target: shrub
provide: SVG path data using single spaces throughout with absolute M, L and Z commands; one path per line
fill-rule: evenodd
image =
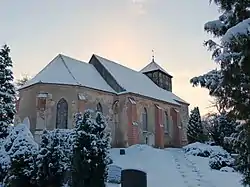
M 226 166 L 226 167 L 221 168 L 220 171 L 225 172 L 235 172 L 234 168 Z
M 219 170 L 224 167 L 232 167 L 234 162 L 234 159 L 228 154 L 229 155 L 223 154 L 218 154 L 210 156 L 209 163 L 210 168 L 212 169 Z

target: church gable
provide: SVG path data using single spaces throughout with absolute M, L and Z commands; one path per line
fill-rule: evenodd
M 43 69 L 34 77 L 19 89 L 22 89 L 35 84 L 40 83 L 44 83 L 64 85 L 73 85 L 82 86 L 112 93 L 116 93 L 115 92 L 103 78 L 92 64 L 87 63 L 68 57 L 60 54 L 56 57 Z
M 100 62 L 96 57 L 94 54 L 91 58 L 89 63 L 93 65 L 102 77 L 108 84 L 111 88 L 113 88 L 116 92 L 120 93 L 119 92 L 127 91 L 124 88 L 119 85 L 115 79 L 105 67 Z

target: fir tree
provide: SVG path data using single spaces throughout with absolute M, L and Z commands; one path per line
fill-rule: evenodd
M 100 187 L 104 187 L 107 173 L 106 172 L 108 162 L 109 164 L 108 150 L 110 146 L 110 140 L 109 135 L 105 132 L 106 124 L 100 112 L 95 117 L 93 111 L 87 110 L 84 115 L 78 114 L 76 116 L 76 122 L 74 143 L 73 156 L 73 160 L 72 181 L 73 187 L 93 187 L 91 186 Z
M 210 133 L 216 145 L 222 146 L 224 149 L 230 152 L 231 152 L 231 146 L 223 140 L 227 137 L 230 137 L 235 131 L 236 125 L 236 121 L 228 117 L 228 116 L 224 111 L 222 114 L 218 114 L 214 115 L 214 117 L 211 128 Z
M 109 156 L 110 142 L 110 134 L 104 130 L 107 126 L 107 125 L 103 116 L 100 112 L 97 112 L 96 115 L 95 124 L 95 128 L 93 132 L 97 137 L 98 141 L 97 139 L 96 145 L 98 149 L 98 153 L 92 158 L 92 165 L 93 167 L 91 173 L 93 173 L 94 174 L 91 180 L 92 180 L 91 184 L 94 186 L 101 187 L 105 187 L 105 182 L 107 179 L 107 167 L 111 160 Z
M 204 28 L 206 32 L 210 33 L 215 37 L 219 39 L 220 43 L 218 43 L 211 39 L 205 42 L 205 44 L 212 53 L 212 57 L 219 66 L 219 68 L 211 71 L 201 76 L 195 77 L 190 82 L 195 86 L 199 85 L 208 89 L 211 96 L 215 96 L 221 107 L 228 111 L 228 113 L 236 119 L 245 121 L 242 131 L 245 136 L 246 143 L 243 150 L 242 147 L 235 147 L 241 156 L 248 158 L 243 160 L 244 163 L 240 169 L 244 176 L 243 184 L 250 185 L 250 116 L 250 86 L 249 88 L 250 80 L 250 34 L 249 30 L 250 24 L 250 0 L 212 0 L 209 2 L 214 2 L 219 7 L 219 11 L 223 14 L 216 20 L 206 23 Z
M 239 171 L 244 171 L 246 167 L 245 168 L 245 163 L 247 163 L 248 156 L 247 155 L 247 136 L 246 132 L 247 133 L 246 129 L 244 128 L 245 122 L 243 121 L 236 123 L 235 132 L 230 135 L 232 136 L 226 137 L 224 139 L 225 143 L 227 143 L 227 145 L 231 146 L 232 149 L 236 151 L 235 152 L 239 154 L 238 158 L 236 160 L 236 166 L 235 168 Z M 246 154 L 241 154 L 245 152 Z
M 44 187 L 51 185 L 55 187 L 60 187 L 64 183 L 64 179 L 67 169 L 66 165 L 67 165 L 68 160 L 65 154 L 64 153 L 64 149 L 61 148 L 60 143 L 60 137 L 58 136 L 51 136 L 50 137 L 51 133 L 50 134 L 46 131 L 44 131 L 41 142 L 39 154 L 38 154 L 36 163 L 38 168 L 37 177 L 37 179 L 39 186 Z
M 189 143 L 200 142 L 204 142 L 205 135 L 202 124 L 199 109 L 198 107 L 195 107 L 191 112 L 187 128 L 187 136 Z
M 83 116 L 81 114 L 77 114 L 76 117 L 76 122 L 74 140 L 73 156 L 72 161 L 72 186 L 75 187 L 90 187 L 90 181 L 91 177 L 92 177 L 90 172 L 91 168 L 91 158 L 93 150 L 92 142 L 96 142 L 97 140 L 95 136 L 92 136 L 91 132 L 93 121 L 90 111 L 86 111 Z
M 31 133 L 25 124 L 20 124 L 14 128 L 11 132 L 12 133 L 8 136 L 9 142 L 8 146 L 6 143 L 6 149 L 10 158 L 10 166 L 9 166 L 7 174 L 4 179 L 4 186 L 9 187 L 15 187 L 28 186 L 26 187 L 32 186 L 36 186 L 36 171 L 37 173 L 35 161 L 37 154 L 38 150 L 38 146 L 36 142 L 35 142 Z
M 10 51 L 9 47 L 6 46 L 8 45 L 4 45 L 0 52 L 0 138 L 5 138 L 8 134 L 9 125 L 13 123 L 13 121 L 15 113 L 15 102 L 14 104 L 15 98 L 15 90 L 13 82 L 13 74 L 11 69 L 9 68 L 12 68 L 12 61 L 10 56 L 9 55 Z

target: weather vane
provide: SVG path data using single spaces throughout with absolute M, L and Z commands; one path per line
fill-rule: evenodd
M 152 61 L 154 61 L 154 50 L 152 48 Z

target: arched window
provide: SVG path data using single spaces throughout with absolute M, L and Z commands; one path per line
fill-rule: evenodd
M 63 129 L 67 129 L 68 121 L 68 105 L 67 101 L 63 98 L 61 98 L 58 102 L 57 106 L 56 123 L 56 128 Z
M 120 101 L 115 101 L 112 106 L 112 109 L 114 114 L 118 114 L 118 102 Z
M 165 110 L 164 116 L 165 120 L 164 121 L 164 129 L 165 133 L 168 133 L 169 131 L 169 121 L 168 114 Z
M 96 107 L 96 111 L 99 112 L 103 113 L 101 112 L 103 112 L 102 107 L 102 106 L 99 102 Z
M 143 129 L 144 131 L 148 131 L 148 119 L 147 110 L 148 109 L 144 108 L 142 114 L 142 123 Z

